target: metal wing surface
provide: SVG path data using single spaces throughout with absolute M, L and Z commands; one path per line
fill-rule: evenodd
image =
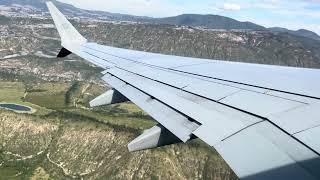
M 320 70 L 251 64 L 165 55 L 111 47 L 88 42 L 85 38 L 81 36 L 53 4 L 49 2 L 48 7 L 61 37 L 64 52 L 73 53 L 104 69 L 103 74 L 103 80 L 114 88 L 89 103 L 94 106 L 116 103 L 129 100 L 138 105 L 158 121 L 159 125 L 146 131 L 128 145 L 130 151 L 146 149 L 179 142 L 186 142 L 196 137 L 202 140 L 217 150 L 238 176 L 243 179 L 320 179 L 320 140 Z

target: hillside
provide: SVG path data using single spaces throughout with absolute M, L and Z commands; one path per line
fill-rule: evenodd
M 14 16 L 24 17 L 30 15 L 34 17 L 42 18 L 44 16 L 49 16 L 47 8 L 45 4 L 46 0 L 4 0 L 0 2 L 0 10 L 2 7 L 3 14 Z M 101 11 L 90 11 L 78 8 L 68 4 L 59 1 L 53 0 L 52 1 L 65 15 L 77 17 L 87 18 L 91 20 L 108 20 L 121 21 L 119 20 L 128 21 L 133 21 L 146 20 L 150 18 L 146 17 L 140 17 L 122 14 L 105 12 Z
M 286 33 L 275 33 L 262 31 L 252 31 L 246 32 L 236 31 L 210 30 L 198 28 L 134 23 L 85 22 L 78 23 L 73 21 L 83 35 L 92 41 L 96 41 L 102 44 L 111 45 L 119 47 L 169 54 L 212 59 L 219 59 L 231 61 L 241 61 L 255 63 L 280 65 L 300 67 L 320 68 L 320 42 L 312 39 L 300 37 Z M 14 69 L 20 66 L 20 72 L 29 66 L 34 67 L 38 66 L 39 73 L 52 72 L 53 78 L 55 70 L 61 70 L 70 71 L 69 74 L 73 74 L 77 67 L 84 67 L 84 63 L 78 64 L 72 61 L 58 62 L 52 59 L 60 49 L 58 33 L 52 24 L 52 20 L 47 20 L 23 18 L 15 18 L 11 24 L 0 26 L 1 31 L 0 56 L 5 59 L 1 63 Z M 22 64 L 15 64 L 5 63 L 14 60 Z M 50 63 L 50 66 L 46 65 L 37 65 L 40 63 Z M 79 58 L 71 56 L 71 60 L 76 60 Z M 90 73 L 89 71 L 82 71 L 81 73 Z M 54 68 L 55 64 L 60 67 Z M 62 72 L 55 75 L 62 75 Z M 88 78 L 90 75 L 83 75 Z
M 275 28 L 268 28 L 270 31 L 275 32 L 287 33 L 293 35 L 297 36 L 304 37 L 316 40 L 320 40 L 320 36 L 317 34 L 313 32 L 308 30 L 302 29 L 296 30 L 298 31 L 289 30 L 285 28 L 273 27 Z
M 172 17 L 158 18 L 145 17 L 128 15 L 124 14 L 104 12 L 102 11 L 92 11 L 81 9 L 69 4 L 63 3 L 59 1 L 53 0 L 53 1 L 62 12 L 66 15 L 78 18 L 87 19 L 93 21 L 99 20 L 106 21 L 127 21 L 145 23 L 184 26 L 200 27 L 208 29 L 238 30 L 262 31 L 266 31 L 288 33 L 292 35 L 298 36 L 306 38 L 310 38 L 316 40 L 320 40 L 320 36 L 314 32 L 302 29 L 295 31 L 277 27 L 273 28 L 266 28 L 260 25 L 255 24 L 251 22 L 241 22 L 234 19 L 222 16 L 216 15 L 208 15 L 188 14 L 184 14 Z M 18 16 L 27 16 L 31 14 L 34 16 L 42 18 L 44 15 L 48 16 L 47 9 L 45 4 L 45 0 L 4 0 L 0 2 L 0 8 L 3 12 L 1 14 L 11 15 Z
M 151 19 L 147 22 L 149 22 L 157 24 L 165 24 L 183 26 L 187 26 L 202 27 L 210 29 L 225 29 L 229 30 L 234 29 L 260 30 L 264 30 L 266 29 L 262 26 L 257 25 L 253 23 L 247 22 L 242 22 L 226 17 L 215 15 L 206 15 L 188 14 L 179 15 L 179 16 L 163 18 Z

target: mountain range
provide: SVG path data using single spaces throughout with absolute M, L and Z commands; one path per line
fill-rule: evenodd
M 158 24 L 162 24 L 180 26 L 184 26 L 199 27 L 209 29 L 237 30 L 256 31 L 268 31 L 276 33 L 287 33 L 291 35 L 309 38 L 316 40 L 320 40 L 320 36 L 314 32 L 304 29 L 302 29 L 295 31 L 284 28 L 279 27 L 267 28 L 260 25 L 255 24 L 251 22 L 241 22 L 234 19 L 222 16 L 216 15 L 208 15 L 188 14 L 184 14 L 176 16 L 171 17 L 159 18 L 155 18 L 140 16 L 135 16 L 123 14 L 105 12 L 101 11 L 91 11 L 78 8 L 72 5 L 53 0 L 53 1 L 59 8 L 65 14 L 72 16 L 86 18 L 91 18 L 96 20 L 119 21 L 129 21 L 145 23 Z M 47 9 L 45 3 L 46 0 L 0 0 L 0 6 L 12 7 L 17 7 L 23 9 L 23 7 L 34 8 L 32 9 L 36 11 L 47 12 Z

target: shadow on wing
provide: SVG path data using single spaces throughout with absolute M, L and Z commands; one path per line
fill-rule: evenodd
M 266 171 L 256 174 L 241 178 L 241 180 L 258 180 L 256 179 L 263 180 L 281 180 L 285 179 L 296 180 L 313 180 L 320 179 L 320 158 L 314 158 L 316 159 L 312 159 L 305 161 L 301 162 L 298 164 L 292 164 L 281 167 Z M 303 167 L 302 168 L 306 171 L 297 171 L 297 166 Z

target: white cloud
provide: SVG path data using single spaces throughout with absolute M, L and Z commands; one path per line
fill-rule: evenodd
M 241 10 L 241 6 L 237 4 L 233 3 L 224 3 L 223 8 L 224 10 L 233 11 L 237 11 Z

